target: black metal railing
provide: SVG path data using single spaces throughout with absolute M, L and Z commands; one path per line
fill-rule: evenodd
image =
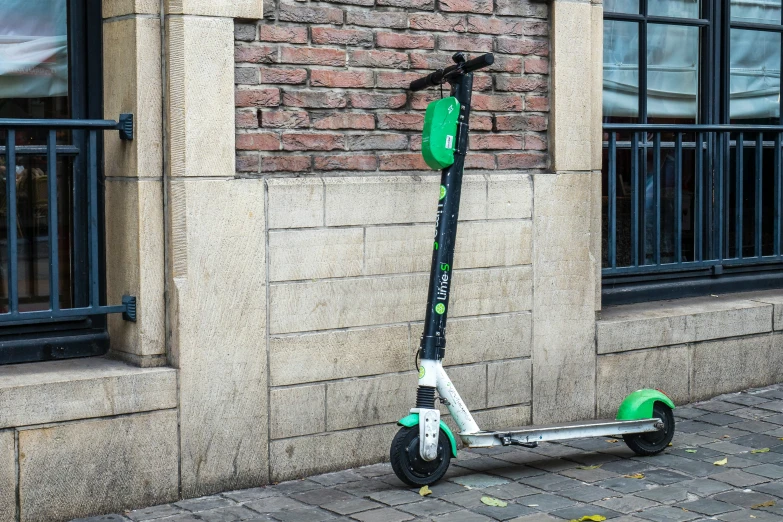
M 722 274 L 724 267 L 760 267 L 783 262 L 781 247 L 781 144 L 783 126 L 717 125 L 678 125 L 604 124 L 604 215 L 602 272 L 605 278 L 635 276 L 708 270 L 710 274 Z
M 99 202 L 99 138 L 104 130 L 117 130 L 122 140 L 133 140 L 133 115 L 123 113 L 118 120 L 67 120 L 0 119 L 0 137 L 5 130 L 5 146 L 0 146 L 0 157 L 4 156 L 6 166 L 5 185 L 7 240 L 7 311 L 0 313 L 0 325 L 30 321 L 41 321 L 116 313 L 122 313 L 125 320 L 136 321 L 135 296 L 123 296 L 122 304 L 110 306 L 101 305 Z M 18 156 L 39 155 L 46 157 L 47 178 L 46 185 L 49 272 L 49 310 L 26 311 L 20 310 L 19 292 L 17 190 L 15 170 Z M 84 154 L 81 164 L 85 166 L 86 174 L 86 290 L 87 300 L 82 306 L 70 307 L 61 307 L 59 281 L 61 269 L 59 259 L 57 176 L 57 156 L 78 156 Z M 57 145 L 58 131 L 84 132 L 85 150 L 76 145 Z M 44 134 L 45 145 L 17 145 L 17 132 L 22 129 Z

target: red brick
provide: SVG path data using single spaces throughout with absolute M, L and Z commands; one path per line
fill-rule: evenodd
M 287 21 L 300 23 L 323 24 L 342 24 L 343 20 L 343 10 L 329 7 L 316 7 L 302 6 L 280 2 L 278 9 L 278 19 L 281 21 Z
M 240 63 L 275 63 L 277 60 L 277 56 L 278 48 L 273 46 L 257 45 L 239 45 L 235 47 L 235 62 Z
M 498 35 L 522 35 L 524 30 L 524 26 L 522 22 L 518 21 L 508 21 L 498 18 L 491 18 L 485 17 L 469 16 L 467 20 L 467 31 L 471 33 Z
M 494 57 L 494 63 L 487 70 L 494 72 L 519 73 L 522 73 L 524 62 L 522 58 L 516 57 L 512 57 L 495 54 Z
M 322 1 L 341 4 L 354 5 L 361 6 L 370 7 L 374 5 L 374 0 L 322 0 Z M 302 1 L 298 0 L 296 1 Z
M 525 38 L 496 38 L 496 49 L 498 53 L 530 55 L 545 56 L 549 56 L 549 44 L 548 40 L 537 40 Z
M 295 68 L 261 67 L 260 70 L 261 78 L 260 82 L 267 84 L 304 84 L 307 78 L 307 73 L 306 69 Z
M 466 19 L 462 16 L 446 16 L 438 14 L 420 13 L 409 15 L 409 23 L 411 29 L 430 31 L 466 32 Z
M 346 106 L 345 94 L 340 92 L 330 91 L 284 91 L 282 99 L 283 105 L 294 107 L 313 108 L 341 108 Z
M 410 58 L 411 68 L 416 69 L 421 69 L 434 70 L 454 65 L 454 63 L 451 57 L 453 53 L 411 53 Z
M 548 118 L 544 116 L 527 114 L 521 115 L 515 115 L 499 115 L 495 116 L 495 126 L 498 131 L 520 130 L 543 131 L 547 130 Z
M 433 10 L 435 5 L 435 0 L 377 0 L 377 6 L 383 6 L 405 8 L 427 10 Z
M 472 98 L 472 106 L 473 110 L 481 111 L 502 112 L 515 112 L 524 110 L 524 103 L 522 97 L 517 95 L 494 95 L 474 94 Z
M 500 91 L 519 92 L 546 91 L 549 82 L 544 78 L 533 76 L 524 76 L 520 77 L 502 76 L 499 75 L 495 77 L 496 90 Z
M 481 150 L 505 150 L 524 149 L 524 137 L 521 135 L 505 134 L 474 134 L 470 136 L 470 149 Z
M 491 89 L 492 85 L 492 76 L 484 74 L 477 74 L 474 76 L 473 87 L 473 91 L 485 91 Z
M 407 28 L 407 19 L 405 13 L 381 12 L 373 10 L 365 11 L 347 11 L 347 24 L 350 24 L 375 28 L 388 28 L 403 29 Z
M 236 92 L 235 103 L 237 107 L 271 107 L 280 105 L 280 91 L 276 88 L 252 88 L 250 89 L 238 89 Z
M 483 115 L 471 114 L 470 119 L 470 130 L 483 131 L 492 131 L 492 117 L 488 115 Z
M 439 41 L 439 48 L 443 50 L 485 52 L 491 52 L 493 48 L 493 40 L 489 38 L 455 35 L 443 35 L 438 37 Z
M 410 150 L 415 151 L 421 151 L 422 137 L 419 133 L 410 137 Z
M 310 170 L 312 160 L 310 156 L 275 155 L 277 156 L 266 156 L 261 158 L 260 167 L 260 172 L 277 172 L 281 171 L 294 172 L 301 172 Z
M 306 133 L 288 133 L 283 135 L 282 140 L 284 150 L 294 151 L 309 150 L 325 151 L 338 149 L 345 150 L 345 136 L 336 134 Z
M 272 133 L 256 133 L 236 134 L 236 150 L 248 150 L 271 151 L 280 149 L 280 139 L 279 135 Z
M 310 85 L 314 87 L 362 88 L 363 87 L 372 87 L 374 83 L 373 71 L 340 71 L 321 69 L 315 69 L 311 71 Z
M 493 9 L 493 4 L 492 0 L 439 0 L 439 6 L 441 11 L 446 12 L 464 12 L 484 14 L 491 14 Z
M 372 155 L 342 155 L 338 156 L 315 156 L 315 170 L 329 171 L 338 170 L 351 170 L 372 171 L 377 169 L 378 161 L 376 156 Z
M 376 45 L 380 47 L 410 49 L 433 49 L 435 42 L 434 37 L 430 35 L 422 35 L 398 33 L 377 32 L 376 35 Z
M 349 65 L 356 67 L 388 68 L 403 69 L 407 69 L 409 65 L 408 55 L 406 53 L 390 51 L 360 50 L 351 52 L 349 56 Z
M 236 158 L 236 168 L 237 172 L 259 172 L 259 156 L 256 154 L 253 155 L 238 155 Z
M 373 35 L 371 31 L 361 30 L 347 30 L 335 29 L 327 27 L 311 27 L 311 36 L 313 44 L 340 45 L 365 46 L 372 46 L 373 40 Z
M 411 108 L 417 110 L 425 110 L 428 104 L 441 98 L 440 93 L 438 89 L 431 89 L 411 94 Z M 444 85 L 444 95 L 447 94 L 448 85 Z
M 259 27 L 259 41 L 294 43 L 307 43 L 307 32 L 305 27 L 296 27 L 288 25 L 279 26 L 268 23 L 262 23 Z
M 525 98 L 525 104 L 528 111 L 549 112 L 549 100 L 547 96 L 539 96 L 527 95 Z
M 548 6 L 542 2 L 534 2 L 530 0 L 496 0 L 495 5 L 495 14 L 505 16 L 518 16 L 538 18 L 547 18 Z
M 524 34 L 528 36 L 547 36 L 549 33 L 549 29 L 548 22 L 544 21 L 535 21 L 529 20 L 524 22 Z
M 527 134 L 525 137 L 525 149 L 530 150 L 547 150 L 547 142 L 546 137 L 534 134 Z
M 507 154 L 497 154 L 497 164 L 499 169 L 533 168 L 545 168 L 547 163 L 547 155 L 542 153 L 511 153 Z
M 549 63 L 548 59 L 544 58 L 529 58 L 525 60 L 525 72 L 531 74 L 543 74 L 545 75 L 549 73 Z
M 404 150 L 408 148 L 408 136 L 401 134 L 385 134 L 378 132 L 352 135 L 347 136 L 348 142 L 349 150 L 368 150 L 372 151 L 379 150 Z
M 334 113 L 321 116 L 314 120 L 313 125 L 314 129 L 325 130 L 350 129 L 371 130 L 375 128 L 375 117 L 371 114 L 347 113 Z
M 420 131 L 423 127 L 424 114 L 398 113 L 387 113 L 378 115 L 378 129 L 405 130 L 415 130 Z
M 263 111 L 260 117 L 261 126 L 267 128 L 300 128 L 309 126 L 309 114 L 303 111 Z
M 377 87 L 382 88 L 403 88 L 408 89 L 411 82 L 416 79 L 420 78 L 422 75 L 421 73 L 407 72 L 377 72 Z
M 495 169 L 495 156 L 491 154 L 474 153 L 470 152 L 465 156 L 465 168 L 470 169 L 488 169 L 490 170 Z
M 430 170 L 426 163 L 425 163 L 421 154 L 417 153 L 406 153 L 402 154 L 385 154 L 380 156 L 380 171 L 411 170 Z
M 403 107 L 407 100 L 407 95 L 403 93 L 397 94 L 385 94 L 366 92 L 352 93 L 348 94 L 350 106 L 354 108 L 373 109 L 384 108 L 395 109 Z
M 346 54 L 343 50 L 320 48 L 290 47 L 283 47 L 281 50 L 281 63 L 303 64 L 310 64 L 326 66 L 344 66 L 346 62 Z
M 242 129 L 253 128 L 257 128 L 259 125 L 259 116 L 257 110 L 237 110 L 235 118 L 236 127 Z

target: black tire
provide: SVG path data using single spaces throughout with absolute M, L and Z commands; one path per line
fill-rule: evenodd
M 653 418 L 661 418 L 664 424 L 664 429 L 654 432 L 624 435 L 623 438 L 627 446 L 638 455 L 643 456 L 650 456 L 658 454 L 666 448 L 672 440 L 675 432 L 675 422 L 672 409 L 662 402 L 655 402 L 653 408 Z
M 390 460 L 393 471 L 400 480 L 411 486 L 418 487 L 435 484 L 444 476 L 449 467 L 451 455 L 451 446 L 449 438 L 441 428 L 439 432 L 438 451 L 436 459 L 430 462 L 424 461 L 419 454 L 419 429 L 418 425 L 410 428 L 402 427 L 396 434 L 392 442 L 390 452 Z

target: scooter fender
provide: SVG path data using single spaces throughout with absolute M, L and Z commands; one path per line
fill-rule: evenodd
M 441 420 L 440 423 L 440 427 L 446 434 L 449 439 L 451 445 L 452 455 L 455 459 L 457 456 L 457 445 L 455 437 L 449 427 Z M 409 415 L 399 420 L 397 424 L 409 428 L 419 425 L 419 413 L 410 413 Z
M 655 402 L 662 402 L 674 410 L 675 406 L 671 399 L 659 390 L 649 389 L 641 389 L 630 394 L 624 399 L 619 408 L 616 418 L 618 420 L 640 420 L 652 418 L 653 410 L 653 406 Z

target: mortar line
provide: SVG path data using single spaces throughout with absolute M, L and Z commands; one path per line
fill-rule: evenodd
M 266 356 L 266 383 L 267 403 L 266 407 L 267 425 L 267 439 L 266 443 L 267 463 L 267 480 L 271 480 L 272 475 L 271 462 L 271 427 L 272 423 L 271 408 L 271 387 L 270 324 L 271 313 L 270 288 L 270 277 L 271 255 L 269 236 L 269 199 L 268 184 L 266 178 L 264 178 L 264 218 L 265 260 L 265 298 L 266 302 L 265 311 L 266 321 L 265 334 Z

